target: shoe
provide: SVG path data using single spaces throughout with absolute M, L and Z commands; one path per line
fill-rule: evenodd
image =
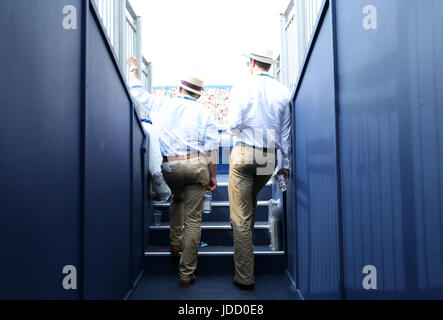
M 197 279 L 195 275 L 194 276 L 193 274 L 192 279 L 188 280 L 180 280 L 180 283 L 183 288 L 187 288 L 194 284 L 196 280 Z
M 255 285 L 254 284 L 250 284 L 248 285 L 242 284 L 236 281 L 234 276 L 234 278 L 232 280 L 233 285 L 242 290 L 247 291 L 253 291 L 255 289 Z
M 179 246 L 171 245 L 170 247 L 170 251 L 173 256 L 178 256 L 181 250 L 181 247 Z

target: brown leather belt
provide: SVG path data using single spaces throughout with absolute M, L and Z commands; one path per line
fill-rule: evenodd
M 190 154 L 178 156 L 173 156 L 163 157 L 163 162 L 167 163 L 167 162 L 183 160 L 188 160 L 194 158 L 200 157 L 204 157 L 204 155 L 200 153 L 192 153 Z
M 238 142 L 237 141 L 236 146 L 240 147 L 244 147 L 251 148 L 263 151 L 265 153 L 270 153 L 268 152 L 276 153 L 276 149 L 275 148 L 271 149 L 265 148 L 261 148 L 249 145 L 242 142 Z

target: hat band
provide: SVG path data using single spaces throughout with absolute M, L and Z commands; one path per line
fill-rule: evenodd
M 204 90 L 203 89 L 202 87 L 192 84 L 183 80 L 181 81 L 182 85 L 183 85 L 195 90 L 200 91 Z
M 273 58 L 259 55 L 251 53 L 252 60 L 253 59 L 255 58 L 253 57 L 260 58 L 261 58 L 269 60 L 273 60 Z

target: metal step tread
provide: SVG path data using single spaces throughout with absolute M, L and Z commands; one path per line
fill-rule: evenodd
M 220 187 L 226 187 L 228 186 L 228 182 L 217 182 L 217 186 Z M 272 186 L 272 181 L 269 181 L 265 186 L 265 187 L 269 187 Z
M 228 185 L 228 180 L 229 176 L 227 175 L 218 175 L 217 178 L 217 183 L 218 187 L 227 187 Z M 272 186 L 272 178 L 271 178 L 266 185 L 267 186 Z
M 213 201 L 212 203 L 212 207 L 228 207 L 230 206 L 230 202 L 228 201 Z M 155 202 L 154 200 L 153 205 L 153 206 L 157 208 L 164 207 L 170 207 L 170 202 Z M 265 207 L 269 206 L 269 201 L 258 201 L 257 204 L 258 207 Z
M 199 248 L 198 256 L 233 256 L 234 252 L 234 247 L 230 246 L 207 246 L 209 247 Z M 271 247 L 267 246 L 254 246 L 254 255 L 268 255 L 272 256 L 277 255 L 284 255 L 284 251 L 273 251 Z M 147 251 L 145 252 L 145 256 L 170 256 L 169 247 L 149 247 Z
M 230 222 L 202 222 L 201 226 L 203 231 L 204 230 L 232 230 L 232 226 L 231 226 Z M 159 225 L 154 225 L 149 227 L 150 230 L 169 230 L 170 228 L 170 223 L 162 223 Z M 269 223 L 264 221 L 257 221 L 255 225 L 254 229 L 269 229 Z

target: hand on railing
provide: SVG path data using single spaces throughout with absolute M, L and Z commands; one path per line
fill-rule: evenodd
M 134 67 L 138 66 L 138 61 L 136 57 L 132 55 L 129 59 L 129 66 L 131 67 L 135 66 Z
M 130 82 L 131 83 L 136 80 L 140 80 L 140 74 L 137 68 L 138 68 L 138 59 L 134 56 L 132 55 L 129 59 L 129 63 L 131 71 L 129 76 Z
M 288 184 L 290 176 L 290 173 L 288 169 L 287 169 L 281 168 L 283 169 L 280 169 L 275 177 L 276 181 L 278 178 L 278 176 L 283 175 L 285 179 L 285 183 Z

